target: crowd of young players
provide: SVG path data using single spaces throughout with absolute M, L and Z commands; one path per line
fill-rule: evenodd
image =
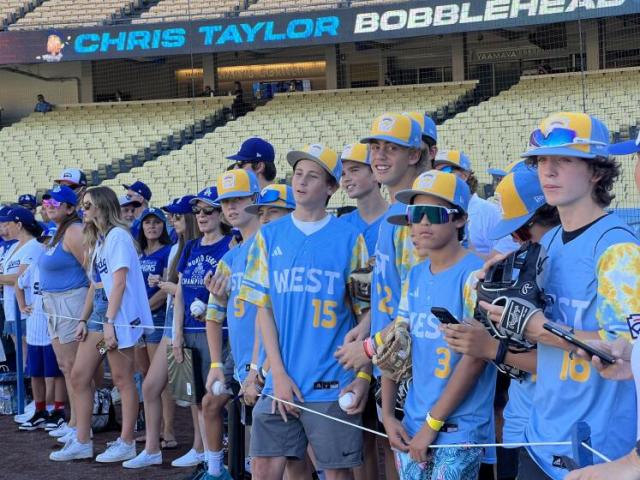
M 7 243 L 2 257 L 6 332 L 15 337 L 15 297 L 26 322 L 28 361 L 36 409 L 20 428 L 34 429 L 48 424 L 65 445 L 49 457 L 57 462 L 94 457 L 90 423 L 93 387 L 100 382 L 101 354 L 105 353 L 122 402 L 122 432 L 95 461 L 120 462 L 128 469 L 162 464 L 161 442 L 174 440 L 172 428 L 172 403 L 167 387 L 167 344 L 179 363 L 188 347 L 195 363 L 197 405 L 194 409 L 194 446 L 177 465 L 199 465 L 193 479 L 231 478 L 223 463 L 223 407 L 238 394 L 243 398 L 254 479 L 310 478 L 313 467 L 329 479 L 376 478 L 383 463 L 387 479 L 491 478 L 498 478 L 564 479 L 572 468 L 571 431 L 576 422 L 586 421 L 591 429 L 591 446 L 602 455 L 620 461 L 571 472 L 570 478 L 640 478 L 640 458 L 634 449 L 637 429 L 636 397 L 631 375 L 631 342 L 640 321 L 640 241 L 616 215 L 606 212 L 620 168 L 613 156 L 640 150 L 636 142 L 610 146 L 608 128 L 596 118 L 582 113 L 557 113 L 543 120 L 531 136 L 523 158 L 502 172 L 493 203 L 479 197 L 471 159 L 460 150 L 438 150 L 436 126 L 428 116 L 409 111 L 376 116 L 369 135 L 338 153 L 319 143 L 286 153 L 292 172 L 291 187 L 272 183 L 276 176 L 273 147 L 262 139 L 250 138 L 231 159 L 234 166 L 196 196 L 185 196 L 160 209 L 148 207 L 152 192 L 141 181 L 129 186 L 121 199 L 107 187 L 88 188 L 80 172 L 68 169 L 43 198 L 43 217 L 53 225 L 43 234 L 31 210 L 15 205 L 0 211 L 0 232 Z M 549 306 L 526 313 L 524 337 L 538 348 L 517 352 L 473 317 L 479 308 L 491 322 L 500 323 L 510 304 L 478 302 L 476 284 L 495 261 L 533 241 L 546 247 L 544 287 Z M 141 344 L 146 342 L 149 367 L 142 387 L 147 424 L 145 448 L 137 454 L 134 431 L 139 402 L 134 376 Z M 393 375 L 372 365 L 389 339 L 403 330 L 411 342 L 410 357 L 396 359 L 405 369 Z M 608 366 L 543 328 L 549 320 L 618 357 L 616 365 Z M 326 213 L 327 202 L 341 185 L 358 208 L 340 219 Z M 374 263 L 369 296 L 354 291 L 352 273 L 365 271 L 369 262 Z M 71 412 L 65 423 L 62 382 L 46 383 L 44 377 L 59 377 L 55 358 L 67 387 Z M 505 395 L 503 382 L 496 388 L 497 369 L 519 372 Z M 460 324 L 441 323 L 431 310 L 446 309 Z M 47 414 L 47 397 L 55 396 L 55 409 Z M 33 197 L 19 199 L 33 208 Z M 392 204 L 380 194 L 384 186 Z

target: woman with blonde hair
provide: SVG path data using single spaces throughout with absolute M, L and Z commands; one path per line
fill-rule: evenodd
M 93 457 L 93 444 L 90 438 L 90 425 L 93 402 L 91 379 L 103 353 L 107 354 L 114 383 L 120 391 L 122 410 L 122 428 L 120 437 L 109 445 L 106 451 L 96 457 L 96 461 L 103 463 L 119 462 L 136 457 L 134 430 L 138 409 L 138 397 L 133 377 L 134 371 L 134 348 L 139 342 L 144 333 L 150 333 L 154 327 L 148 302 L 139 300 L 146 297 L 146 289 L 135 245 L 127 226 L 121 219 L 119 202 L 115 193 L 107 187 L 95 187 L 87 190 L 82 201 L 84 228 L 84 241 L 94 281 L 99 277 L 108 300 L 108 304 L 103 327 L 103 341 L 95 345 L 84 341 L 72 373 L 72 384 L 77 390 L 77 435 L 66 443 L 63 449 L 50 455 L 51 460 L 62 461 Z M 87 301 L 82 318 L 86 318 L 91 310 Z

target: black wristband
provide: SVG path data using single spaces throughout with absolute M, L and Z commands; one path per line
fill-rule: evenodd
M 79 320 L 79 322 L 84 323 L 86 325 L 87 324 L 87 320 L 81 320 L 83 319 Z
M 499 365 L 504 363 L 505 357 L 509 350 L 509 343 L 508 339 L 505 338 L 500 340 L 496 356 L 494 360 L 495 363 Z

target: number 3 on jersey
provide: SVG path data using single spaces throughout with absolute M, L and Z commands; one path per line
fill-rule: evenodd
M 338 302 L 330 300 L 323 301 L 319 299 L 312 299 L 313 313 L 313 327 L 317 328 L 321 327 L 329 329 L 336 327 L 337 319 L 335 311 Z
M 451 353 L 449 349 L 444 347 L 439 347 L 436 351 L 438 357 L 437 361 L 438 367 L 434 370 L 434 374 L 437 378 L 444 379 L 448 378 L 451 372 L 451 368 L 450 364 L 451 358 Z

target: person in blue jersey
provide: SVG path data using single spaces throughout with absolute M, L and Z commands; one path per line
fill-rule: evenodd
M 167 294 L 160 289 L 158 285 L 165 274 L 168 267 L 168 260 L 172 243 L 168 231 L 166 216 L 160 208 L 147 208 L 140 217 L 141 227 L 137 240 L 138 245 L 141 250 L 140 263 L 144 278 L 155 329 L 152 334 L 144 336 L 150 363 L 162 338 L 165 324 Z
M 525 430 L 525 441 L 532 442 L 569 440 L 573 425 L 579 421 L 587 421 L 591 429 L 591 445 L 609 458 L 619 458 L 631 450 L 636 440 L 636 417 L 634 384 L 629 381 L 619 382 L 603 379 L 588 362 L 572 354 L 575 347 L 543 329 L 544 322 L 550 321 L 570 330 L 581 340 L 615 339 L 619 337 L 629 338 L 628 318 L 636 314 L 638 266 L 640 262 L 640 246 L 631 229 L 614 214 L 605 212 L 613 197 L 611 191 L 621 169 L 609 155 L 609 130 L 599 119 L 583 113 L 561 112 L 545 118 L 530 137 L 529 148 L 523 155 L 531 165 L 536 165 L 547 204 L 558 207 L 561 225 L 549 231 L 541 241 L 548 254 L 548 272 L 545 291 L 555 302 L 544 312 L 532 312 L 527 319 L 525 334 L 530 341 L 537 343 L 537 380 L 529 422 Z M 568 474 L 561 456 L 571 456 L 571 446 L 529 446 L 520 456 L 519 479 L 562 479 Z M 492 321 L 499 321 L 503 313 L 503 307 L 480 302 Z
M 244 208 L 247 212 L 257 216 L 261 225 L 265 225 L 282 217 L 289 214 L 295 209 L 296 205 L 292 188 L 284 184 L 272 184 L 262 189 L 255 203 Z
M 468 211 L 469 219 L 467 226 L 467 236 L 468 246 L 484 258 L 490 258 L 495 255 L 508 253 L 517 249 L 517 245 L 508 235 L 499 239 L 490 238 L 491 231 L 500 220 L 500 212 L 497 206 L 493 203 L 480 197 L 477 193 L 479 183 L 472 168 L 470 159 L 464 152 L 457 150 L 440 150 L 434 161 L 434 168 L 443 171 L 456 174 L 464 180 L 470 188 L 472 195 Z
M 528 421 L 535 384 L 532 378 L 536 365 L 536 351 L 517 354 L 508 351 L 506 340 L 502 342 L 492 337 L 482 323 L 470 318 L 464 325 L 447 325 L 441 327 L 448 345 L 457 352 L 500 364 L 505 364 L 529 373 L 521 380 L 511 380 L 508 392 L 508 400 L 502 413 L 503 402 L 496 414 L 504 418 L 502 433 L 498 432 L 498 443 L 516 443 L 524 441 L 524 430 Z M 502 219 L 494 228 L 489 237 L 500 238 L 510 234 L 515 241 L 521 244 L 528 242 L 539 243 L 546 232 L 560 223 L 557 209 L 546 204 L 537 173 L 532 169 L 523 169 L 506 175 L 498 185 L 495 192 L 502 211 Z M 515 478 L 517 474 L 517 463 L 519 448 L 510 451 L 498 450 L 498 473 L 501 478 Z
M 475 283 L 477 271 L 482 268 L 483 260 L 460 244 L 464 231 L 471 193 L 466 183 L 455 175 L 432 170 L 422 174 L 415 180 L 411 189 L 398 192 L 395 199 L 406 205 L 406 214 L 389 216 L 388 221 L 396 225 L 410 225 L 411 237 L 417 254 L 427 259 L 411 268 L 404 282 L 396 321 L 398 325 L 404 323 L 411 336 L 411 363 L 414 380 L 410 385 L 404 407 L 404 420 L 398 420 L 395 416 L 397 385 L 392 379 L 382 377 L 382 408 L 384 425 L 392 448 L 396 451 L 396 464 L 401 480 L 433 480 L 444 477 L 465 480 L 477 479 L 484 453 L 484 448 L 441 448 L 430 453 L 429 446 L 440 444 L 480 444 L 493 442 L 492 402 L 495 386 L 495 368 L 482 360 L 452 352 L 441 334 L 439 322 L 431 312 L 432 307 L 446 308 L 459 321 L 472 317 L 475 304 Z
M 388 204 L 380 192 L 380 186 L 371 167 L 371 159 L 368 145 L 362 144 L 352 144 L 346 146 L 341 154 L 342 170 L 341 186 L 350 199 L 355 199 L 357 203 L 357 209 L 339 218 L 350 223 L 360 231 L 364 236 L 369 256 L 374 256 L 380 225 L 388 208 Z
M 215 185 L 200 191 L 197 196 L 190 201 L 198 226 L 203 236 L 186 244 L 178 265 L 179 278 L 174 301 L 173 350 L 176 360 L 181 363 L 183 356 L 183 345 L 192 350 L 195 378 L 195 390 L 199 417 L 202 418 L 202 400 L 206 392 L 205 388 L 210 369 L 211 361 L 205 323 L 206 312 L 209 295 L 205 283 L 208 272 L 215 272 L 219 262 L 229 249 L 231 238 L 228 226 L 223 224 L 220 204 L 216 201 L 218 194 Z M 206 437 L 202 431 L 205 452 L 207 450 Z
M 246 264 L 247 254 L 259 225 L 257 218 L 245 211 L 245 207 L 253 203 L 259 192 L 259 186 L 257 178 L 251 170 L 237 169 L 226 172 L 218 177 L 216 186 L 219 195 L 215 202 L 221 205 L 224 217 L 232 227 L 240 231 L 243 241 L 240 245 L 228 251 L 220 261 L 214 275 L 209 275 L 205 282 L 210 293 L 208 304 L 206 329 L 211 360 L 209 372 L 206 383 L 206 393 L 203 399 L 203 410 L 208 450 L 206 454 L 207 471 L 201 479 L 231 479 L 230 474 L 223 464 L 223 409 L 232 396 L 248 378 L 249 373 L 255 381 L 256 365 L 252 370 L 251 365 L 255 336 L 255 306 L 242 301 L 237 298 Z M 225 371 L 225 363 L 230 364 L 232 357 L 234 366 L 232 377 Z M 225 321 L 228 326 L 228 343 L 222 329 Z M 221 391 L 215 392 L 212 388 L 217 381 L 220 385 Z
M 360 414 L 365 405 L 370 376 L 365 372 L 355 373 L 342 368 L 333 354 L 366 306 L 356 299 L 349 299 L 347 285 L 349 273 L 366 262 L 366 247 L 363 237 L 352 227 L 327 214 L 325 206 L 338 187 L 341 165 L 335 152 L 320 144 L 313 144 L 287 154 L 287 159 L 293 170 L 292 186 L 297 206 L 292 214 L 263 226 L 257 234 L 250 249 L 239 298 L 258 307 L 257 320 L 270 366 L 262 396 L 254 408 L 250 454 L 253 460 L 252 473 L 257 479 L 281 479 L 288 458 L 304 459 L 308 443 L 316 456 L 316 466 L 324 471 L 328 480 L 350 478 L 351 470 L 362 463 L 362 436 L 359 430 L 298 409 L 294 402 L 304 402 L 305 407 L 360 425 Z M 348 392 L 353 393 L 353 403 L 344 411 L 338 406 L 338 397 Z M 264 395 L 288 402 L 285 404 Z
M 75 414 L 74 399 L 71 381 L 71 375 L 77 351 L 76 331 L 88 291 L 89 282 L 83 266 L 85 254 L 81 221 L 78 215 L 79 201 L 73 189 L 65 185 L 56 185 L 43 196 L 43 207 L 48 217 L 57 228 L 56 234 L 48 244 L 45 253 L 37 260 L 40 273 L 40 286 L 43 293 L 43 305 L 48 318 L 48 328 L 52 344 L 60 369 L 64 374 L 71 411 L 69 421 L 51 434 L 67 439 L 75 435 Z M 65 174 L 78 172 L 72 169 L 63 173 L 61 182 L 71 181 Z

